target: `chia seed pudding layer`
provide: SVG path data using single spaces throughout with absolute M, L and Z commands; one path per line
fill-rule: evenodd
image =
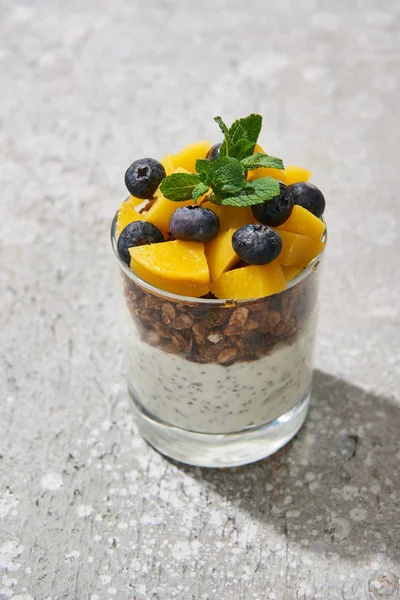
M 167 424 L 202 433 L 229 433 L 265 424 L 277 418 L 295 406 L 308 392 L 311 385 L 312 355 L 317 317 L 317 285 L 318 271 L 311 272 L 300 282 L 279 294 L 230 306 L 171 300 L 144 290 L 122 272 L 125 303 L 123 326 L 127 363 L 127 378 L 130 391 L 136 402 L 151 416 Z

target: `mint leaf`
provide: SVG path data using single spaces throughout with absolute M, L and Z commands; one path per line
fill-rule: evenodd
M 225 156 L 217 159 L 214 163 L 213 188 L 214 192 L 218 195 L 227 196 L 234 194 L 242 189 L 246 186 L 246 180 L 244 167 L 236 158 Z
M 162 193 L 167 199 L 175 201 L 183 201 L 191 199 L 194 190 L 200 182 L 199 175 L 188 173 L 174 173 L 164 178 L 162 182 L 161 181 L 160 189 Z
M 229 135 L 229 131 L 228 128 L 220 116 L 216 116 L 215 118 L 214 116 L 214 121 L 218 124 L 221 130 L 224 135 L 225 136 Z
M 256 144 L 261 130 L 262 124 L 262 116 L 257 114 L 252 114 L 247 117 L 238 120 L 233 123 L 228 132 L 231 138 L 234 143 L 242 139 L 245 139 Z
M 214 167 L 214 163 L 207 159 L 196 159 L 196 170 L 199 175 L 201 182 L 209 186 L 211 186 L 213 179 Z
M 262 167 L 273 168 L 281 170 L 285 168 L 281 159 L 257 152 L 257 153 L 242 159 L 241 163 L 246 170 L 251 170 L 256 169 Z
M 236 158 L 240 160 L 252 155 L 254 151 L 255 143 L 245 139 L 241 139 L 235 144 Z
M 214 195 L 210 197 L 210 201 L 220 205 L 225 205 L 241 207 L 244 206 L 250 206 L 263 203 L 270 200 L 280 194 L 280 189 L 279 182 L 271 177 L 265 177 L 254 181 L 247 183 L 246 187 L 234 195 L 222 197 Z
M 197 204 L 197 200 L 207 192 L 209 188 L 209 186 L 201 182 L 197 184 L 197 186 L 193 189 L 192 194 L 192 196 L 195 202 Z
M 213 119 L 219 126 L 221 130 L 224 135 L 224 141 L 221 146 L 219 153 L 219 157 L 230 156 L 235 156 L 235 146 L 233 141 L 230 136 L 229 131 L 226 125 L 223 121 L 221 117 L 218 116 Z
M 219 157 L 226 156 L 232 156 L 241 159 L 253 154 L 255 145 L 261 130 L 262 122 L 262 115 L 252 114 L 247 117 L 235 121 L 229 129 L 219 116 L 214 119 L 218 124 L 224 136 L 224 141 L 220 149 Z

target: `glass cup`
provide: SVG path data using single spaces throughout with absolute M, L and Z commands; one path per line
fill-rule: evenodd
M 138 428 L 145 439 L 162 454 L 187 464 L 208 467 L 231 467 L 250 463 L 269 456 L 289 441 L 301 427 L 307 415 L 311 394 L 313 349 L 316 330 L 319 268 L 322 255 L 317 256 L 281 293 L 263 298 L 241 301 L 183 297 L 154 287 L 134 274 L 117 254 L 116 215 L 112 224 L 111 239 L 120 272 L 119 287 L 123 343 L 126 360 L 126 376 Z

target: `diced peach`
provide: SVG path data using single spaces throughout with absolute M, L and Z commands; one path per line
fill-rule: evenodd
M 223 206 L 207 202 L 203 206 L 212 210 L 218 215 L 220 222 L 220 230 L 223 231 L 233 228 L 237 229 L 247 224 L 253 223 L 257 223 L 257 221 L 253 215 L 250 207 L 245 207 Z
M 144 201 L 132 196 L 125 201 L 121 203 L 118 209 L 117 222 L 117 236 L 119 236 L 122 230 L 131 222 L 143 219 L 143 217 L 134 208 Z
M 288 266 L 306 267 L 310 262 L 312 260 L 321 253 L 325 245 L 324 243 L 306 236 L 282 230 L 277 230 L 282 240 L 282 250 L 277 260 L 278 260 L 281 265 Z
M 131 257 L 130 267 L 138 276 L 157 288 L 181 295 L 196 297 L 203 296 L 210 291 L 209 270 L 204 250 L 204 244 L 200 243 L 176 240 L 165 242 L 135 247 L 129 249 Z
M 216 281 L 220 277 L 222 273 L 230 269 L 240 261 L 239 257 L 233 249 L 232 244 L 232 237 L 235 231 L 235 227 L 224 232 L 220 232 L 216 238 L 206 245 L 205 251 L 212 281 Z
M 203 140 L 205 141 L 200 141 L 189 144 L 182 149 L 181 151 L 174 155 L 169 155 L 171 156 L 171 160 L 175 169 L 180 167 L 190 172 L 195 172 L 196 160 L 199 159 L 204 159 L 212 145 L 209 141 Z
M 174 170 L 175 169 L 173 161 L 173 155 L 169 154 L 165 155 L 161 161 L 160 161 L 164 168 L 167 176 L 171 174 Z
M 280 292 L 284 289 L 286 284 L 280 264 L 276 260 L 266 265 L 251 265 L 228 271 L 222 274 L 215 283 L 212 284 L 212 291 L 219 299 L 231 299 L 242 300 L 263 297 Z
M 193 205 L 193 200 L 191 200 L 180 202 L 175 202 L 165 198 L 159 188 L 155 194 L 156 199 L 144 218 L 144 220 L 151 222 L 159 228 L 162 232 L 167 233 L 169 232 L 169 223 L 172 215 L 178 208 L 189 205 Z M 173 173 L 188 172 L 188 171 L 182 168 L 176 168 Z
M 291 266 L 283 266 L 282 264 L 282 271 L 286 282 L 289 282 L 301 272 L 303 271 L 303 267 Z
M 285 184 L 289 185 L 300 182 L 307 182 L 312 174 L 311 171 L 304 168 L 297 166 L 292 165 L 285 167 L 284 171 L 285 179 Z
M 312 238 L 316 240 L 320 240 L 326 228 L 325 223 L 306 209 L 299 205 L 295 205 L 289 218 L 281 225 L 277 227 L 278 231 L 282 230 L 300 234 Z

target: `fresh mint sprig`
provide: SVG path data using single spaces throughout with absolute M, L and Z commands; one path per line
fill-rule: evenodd
M 214 117 L 225 137 L 217 160 L 213 162 L 207 159 L 197 159 L 196 164 L 196 173 L 172 173 L 161 182 L 160 189 L 165 198 L 178 202 L 193 199 L 196 204 L 198 199 L 211 190 L 207 200 L 216 204 L 241 207 L 264 203 L 279 195 L 280 191 L 279 181 L 269 176 L 252 181 L 247 181 L 246 172 L 263 167 L 281 170 L 285 167 L 281 159 L 259 152 L 253 153 L 262 127 L 262 117 L 253 113 L 247 117 L 234 122 L 229 129 L 220 117 Z

